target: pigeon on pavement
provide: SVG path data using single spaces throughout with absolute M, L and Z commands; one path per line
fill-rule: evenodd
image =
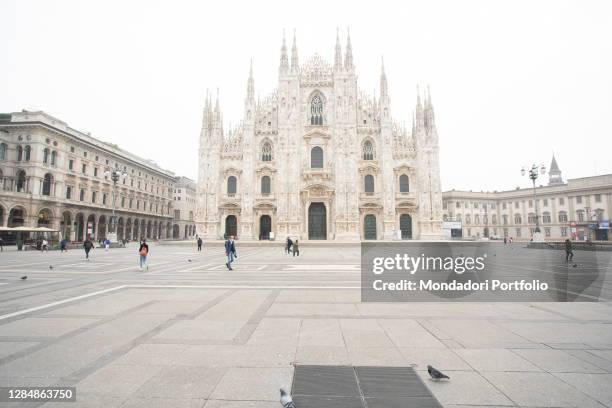
M 573 267 L 576 268 L 577 266 L 577 264 L 573 264 Z
M 53 265 L 49 265 L 49 269 L 51 270 L 54 269 Z
M 26 280 L 27 279 L 27 275 L 23 276 L 22 275 L 21 280 Z
M 192 262 L 192 260 L 190 259 L 188 259 L 188 262 Z
M 430 375 L 432 379 L 436 380 L 445 379 L 443 378 L 450 379 L 449 377 L 430 365 L 427 366 L 427 367 L 429 375 Z
M 290 395 L 281 388 L 280 391 L 280 402 L 283 407 L 284 408 L 297 408 Z

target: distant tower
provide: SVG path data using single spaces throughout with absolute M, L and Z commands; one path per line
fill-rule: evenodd
M 549 181 L 548 186 L 560 185 L 564 184 L 562 177 L 562 173 L 553 154 L 549 172 Z

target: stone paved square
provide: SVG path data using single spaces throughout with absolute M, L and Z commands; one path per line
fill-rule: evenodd
M 220 407 L 253 408 L 278 406 L 278 387 L 291 388 L 294 364 L 413 367 L 443 407 L 477 406 L 482 407 L 612 407 L 609 385 L 612 374 L 611 287 L 609 280 L 602 282 L 602 302 L 568 303 L 360 303 L 359 245 L 349 244 L 321 245 L 303 244 L 299 259 L 285 256 L 281 244 L 238 243 L 242 252 L 233 271 L 226 271 L 221 243 L 209 243 L 201 254 L 186 244 L 152 244 L 149 271 L 139 271 L 135 246 L 96 253 L 86 265 L 81 251 L 39 253 L 8 251 L 1 253 L 0 284 L 0 384 L 13 386 L 67 384 L 77 386 L 78 407 Z M 499 245 L 498 262 L 524 262 L 540 253 L 515 246 L 512 253 Z M 429 363 L 446 372 L 452 379 L 442 382 L 429 381 L 426 370 Z M 54 403 L 27 405 L 57 407 Z

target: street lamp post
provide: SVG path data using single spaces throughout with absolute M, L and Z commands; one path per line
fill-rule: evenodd
M 538 203 L 537 199 L 536 190 L 536 181 L 539 175 L 544 175 L 546 172 L 546 168 L 543 164 L 538 167 L 538 166 L 534 164 L 527 170 L 524 166 L 521 170 L 521 175 L 525 176 L 527 173 L 533 184 L 533 197 L 535 208 L 535 216 L 536 226 L 533 241 L 542 241 L 541 233 L 539 223 Z
M 111 242 L 117 242 L 116 219 L 115 213 L 116 203 L 116 196 L 117 184 L 120 179 L 127 176 L 127 173 L 118 169 L 113 169 L 108 168 L 104 174 L 110 177 L 113 182 L 112 195 L 112 208 L 111 225 L 112 233 L 108 233 L 109 237 L 108 237 Z

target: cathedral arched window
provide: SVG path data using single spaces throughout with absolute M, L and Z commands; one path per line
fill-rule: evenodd
M 370 140 L 366 140 L 363 145 L 363 160 L 374 160 L 374 148 L 372 143 Z
M 51 160 L 50 164 L 54 166 L 56 165 L 57 154 L 57 150 L 56 152 L 55 150 L 51 152 Z
M 320 146 L 316 146 L 311 149 L 311 168 L 323 168 L 323 150 Z
M 25 171 L 22 170 L 17 173 L 16 188 L 17 192 L 22 192 L 25 190 L 26 184 L 26 175 Z
M 49 160 L 49 149 L 47 148 L 46 147 L 43 151 L 43 163 L 47 164 Z
M 232 195 L 236 194 L 237 186 L 237 181 L 235 176 L 229 176 L 227 180 L 227 193 L 228 195 Z
M 401 193 L 405 193 L 409 192 L 409 179 L 407 175 L 406 174 L 402 174 L 401 176 L 400 174 L 399 183 L 400 191 Z
M 269 176 L 263 176 L 261 180 L 261 194 L 270 194 L 271 190 L 271 180 Z
M 272 148 L 271 143 L 267 141 L 263 144 L 261 152 L 261 160 L 267 162 L 273 161 L 272 160 Z
M 31 157 L 31 147 L 28 145 L 26 145 L 24 151 L 25 161 L 29 161 Z
M 22 161 L 23 159 L 23 148 L 22 146 L 18 146 L 17 149 L 17 161 Z
M 323 125 L 323 104 L 320 95 L 315 95 L 311 101 L 311 125 Z
M 375 189 L 375 183 L 374 176 L 369 174 L 364 177 L 364 189 L 365 193 L 371 194 L 374 193 Z

